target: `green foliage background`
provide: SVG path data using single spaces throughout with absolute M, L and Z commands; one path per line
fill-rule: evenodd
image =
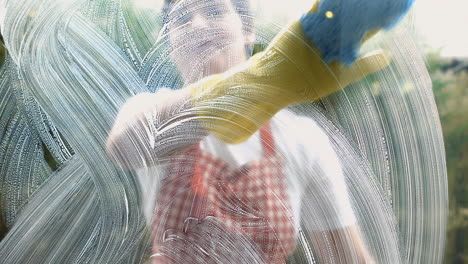
M 444 59 L 439 56 L 437 52 L 432 52 L 427 55 L 427 63 L 433 84 L 433 88 L 442 126 L 446 152 L 448 174 L 449 212 L 447 236 L 445 256 L 445 263 L 455 264 L 468 263 L 468 177 L 468 140 L 468 67 L 468 58 L 464 59 Z

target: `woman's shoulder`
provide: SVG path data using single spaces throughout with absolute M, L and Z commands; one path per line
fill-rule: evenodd
M 290 111 L 281 111 L 271 120 L 272 133 L 274 136 L 278 151 L 283 154 L 291 162 L 298 164 L 302 164 L 306 166 L 311 166 L 321 157 L 327 157 L 335 153 L 334 149 L 328 136 L 323 128 L 315 121 L 312 118 L 298 115 Z
M 298 140 L 297 143 L 304 144 L 312 138 L 317 139 L 328 139 L 328 137 L 322 128 L 311 117 L 303 116 L 299 115 L 288 110 L 282 110 L 275 115 L 271 122 L 272 129 L 273 133 L 277 134 L 280 138 L 284 137 L 290 140 L 294 141 Z M 307 140 L 305 143 L 303 140 Z

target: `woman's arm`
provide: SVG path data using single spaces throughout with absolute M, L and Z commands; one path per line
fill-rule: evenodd
M 319 263 L 341 263 L 346 264 L 350 263 L 363 264 L 372 264 L 376 263 L 369 251 L 363 240 L 358 227 L 353 225 L 332 230 L 318 232 L 316 231 L 308 232 L 309 238 L 313 247 L 317 253 L 319 258 Z
M 374 263 L 372 256 L 360 231 L 355 215 L 341 162 L 327 134 L 312 120 L 305 117 L 297 117 L 295 122 L 303 128 L 300 132 L 296 132 L 295 137 L 300 145 L 297 159 L 303 159 L 297 164 L 303 164 L 297 169 L 300 183 L 298 186 L 306 186 L 300 191 L 302 195 L 301 204 L 301 224 L 308 239 L 320 259 L 319 263 Z

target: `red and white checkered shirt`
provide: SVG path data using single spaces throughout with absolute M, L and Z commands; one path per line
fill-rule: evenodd
M 234 252 L 214 252 L 224 250 L 242 252 L 241 247 L 252 245 L 263 261 L 269 263 L 284 263 L 287 256 L 296 248 L 296 233 L 286 188 L 286 180 L 282 172 L 283 166 L 280 158 L 276 153 L 275 147 L 269 124 L 260 130 L 263 153 L 263 157 L 259 160 L 253 161 L 238 168 L 233 168 L 224 161 L 200 149 L 199 144 L 181 155 L 174 157 L 163 181 L 157 198 L 152 227 L 153 243 L 153 263 L 177 263 L 188 260 L 183 256 L 190 257 L 190 263 L 219 263 L 220 258 L 216 256 L 232 254 Z M 203 229 L 204 221 L 210 221 L 211 225 L 216 220 L 216 228 L 221 230 L 226 236 L 235 235 L 231 240 L 246 240 L 233 248 L 221 245 L 222 241 L 215 241 L 212 229 Z M 238 261 L 231 259 L 232 263 L 242 263 L 240 255 Z M 252 250 L 246 250 L 246 254 L 251 254 Z M 204 241 L 207 236 L 211 237 Z

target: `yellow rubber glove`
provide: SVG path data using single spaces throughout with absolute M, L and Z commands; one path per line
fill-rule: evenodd
M 345 66 L 335 61 L 326 65 L 315 46 L 303 36 L 300 22 L 294 22 L 278 34 L 265 51 L 257 54 L 251 58 L 244 64 L 223 74 L 208 77 L 190 86 L 195 111 L 204 127 L 226 143 L 234 144 L 239 143 L 247 139 L 261 127 L 279 111 L 291 105 L 306 102 L 312 102 L 329 95 L 345 87 L 351 83 L 359 81 L 368 75 L 384 68 L 390 63 L 390 57 L 384 53 L 375 53 L 358 59 L 350 66 Z M 375 32 L 368 33 L 368 38 Z M 310 12 L 314 12 L 315 6 Z

